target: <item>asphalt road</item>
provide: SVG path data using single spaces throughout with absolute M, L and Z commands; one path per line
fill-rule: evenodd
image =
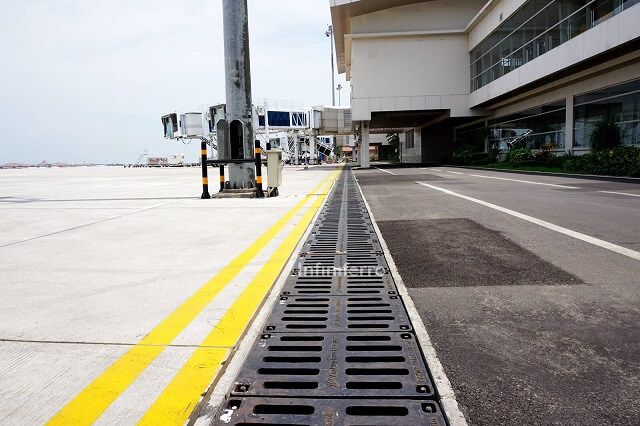
M 539 175 L 528 175 L 443 167 L 439 168 L 370 169 L 355 173 L 412 298 L 421 315 L 457 397 L 458 403 L 470 424 L 573 424 L 577 425 L 640 424 L 640 226 L 640 184 Z

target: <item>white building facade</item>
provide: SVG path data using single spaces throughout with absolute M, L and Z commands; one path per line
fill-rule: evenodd
M 368 152 L 368 134 L 398 132 L 404 134 L 401 150 L 403 162 L 433 163 L 450 161 L 455 146 L 470 145 L 481 151 L 491 142 L 503 144 L 520 137 L 530 148 L 551 147 L 556 150 L 578 153 L 587 149 L 590 126 L 600 118 L 608 117 L 620 122 L 624 144 L 640 144 L 640 0 L 330 0 L 338 67 L 351 83 L 352 118 L 360 134 L 363 152 Z M 365 167 L 368 159 L 361 158 Z

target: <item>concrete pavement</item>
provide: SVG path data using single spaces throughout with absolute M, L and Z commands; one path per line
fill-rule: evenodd
M 443 167 L 359 170 L 356 175 L 411 296 L 422 317 L 462 409 L 470 424 L 635 424 L 639 423 L 640 375 L 640 288 L 640 252 L 640 185 L 549 176 L 531 176 Z
M 335 167 L 323 166 L 308 169 L 286 168 L 280 197 L 261 200 L 237 199 L 200 200 L 200 169 L 95 168 L 0 170 L 0 401 L 0 424 L 41 424 L 53 418 L 53 424 L 133 424 L 148 416 L 149 410 L 166 419 L 184 419 L 235 347 L 233 336 L 238 337 L 253 315 L 253 305 L 233 306 L 239 295 L 252 283 L 265 264 L 276 270 L 272 257 L 295 230 L 305 229 L 301 221 L 309 221 L 335 176 Z M 181 393 L 183 407 L 164 403 L 161 397 L 174 381 L 185 374 L 185 368 L 196 353 L 204 353 L 210 374 L 203 388 L 186 386 Z M 220 324 L 227 326 L 224 342 L 203 347 L 203 343 Z M 184 401 L 183 392 L 191 395 Z

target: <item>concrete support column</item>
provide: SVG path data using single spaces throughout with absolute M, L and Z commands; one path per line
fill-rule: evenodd
M 299 147 L 300 144 L 298 140 L 296 135 L 296 139 L 294 143 L 294 163 L 295 165 L 299 165 L 300 162 L 299 159 L 300 152 Z
M 369 122 L 364 120 L 361 124 L 361 132 L 360 155 L 360 168 L 370 168 L 369 159 Z
M 571 95 L 566 97 L 566 107 L 565 130 L 565 151 L 569 153 L 573 153 L 574 137 L 574 97 L 572 93 Z

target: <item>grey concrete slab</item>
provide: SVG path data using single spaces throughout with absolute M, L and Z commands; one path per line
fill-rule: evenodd
M 97 168 L 0 170 L 0 283 L 0 400 L 11 402 L 0 406 L 0 424 L 42 424 L 241 252 L 334 171 L 334 167 L 319 166 L 306 170 L 285 168 L 280 197 L 268 199 L 229 199 L 201 200 L 200 170 L 196 168 L 147 169 Z M 141 414 L 141 406 L 150 406 L 192 351 L 204 338 L 306 211 L 307 203 L 257 255 L 178 335 L 172 344 L 181 346 L 167 347 L 114 403 L 99 420 L 104 424 L 134 424 Z
M 471 424 L 638 424 L 640 413 L 637 402 L 640 398 L 640 331 L 640 262 L 630 258 L 468 201 L 405 181 L 393 182 L 394 177 L 372 169 L 355 173 L 390 249 L 456 393 L 458 402 Z M 442 179 L 431 184 L 517 211 L 618 244 L 637 249 L 640 239 L 640 200 L 630 197 L 611 198 L 601 192 L 602 182 L 556 177 L 520 176 L 491 172 L 496 176 L 578 187 L 572 190 L 515 182 L 471 177 L 468 170 L 455 169 L 464 175 L 447 173 L 447 168 L 439 167 L 440 172 L 417 169 L 426 175 L 435 175 Z M 482 259 L 482 252 L 496 246 L 496 238 L 508 240 L 502 244 L 518 246 L 504 258 Z M 519 274 L 522 270 L 541 271 L 531 265 L 533 258 L 543 274 L 551 273 L 540 283 Z M 635 193 L 638 187 L 623 183 L 606 182 L 606 188 L 615 191 Z M 416 169 L 394 169 L 394 173 L 413 175 Z M 433 229 L 434 219 L 444 219 L 448 225 Z M 501 285 L 493 285 L 494 275 L 482 271 L 507 275 L 498 279 Z M 418 262 L 431 261 L 435 267 L 432 272 Z M 447 280 L 449 286 L 438 286 L 433 280 Z M 457 265 L 458 269 L 447 274 L 446 265 Z M 380 185 L 380 175 L 384 175 L 390 183 Z M 433 274 L 428 280 L 422 279 L 420 273 Z M 470 233 L 468 221 L 472 221 L 475 231 Z M 475 265 L 479 273 L 470 277 Z

